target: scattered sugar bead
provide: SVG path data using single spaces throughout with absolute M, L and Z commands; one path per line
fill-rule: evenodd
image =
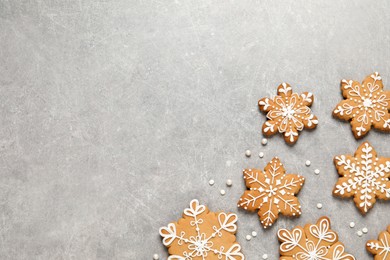
M 262 259 L 268 259 L 268 255 L 267 254 L 263 254 Z
M 322 203 L 318 203 L 317 206 L 318 209 L 321 209 L 323 207 Z
M 264 153 L 262 152 L 260 152 L 259 155 L 260 158 L 263 158 L 264 157 Z
M 230 187 L 231 185 L 232 187 L 232 183 L 233 184 L 231 179 L 229 179 L 226 181 L 226 185 Z
M 223 195 L 227 194 L 226 193 L 226 191 L 222 189 L 221 191 L 220 189 L 220 194 Z
M 306 166 L 310 166 L 311 164 L 310 160 L 307 160 L 305 163 Z
M 368 230 L 365 226 L 362 230 L 362 231 L 364 234 L 368 233 Z
M 266 145 L 268 142 L 269 141 L 265 138 L 263 138 L 261 142 L 263 144 L 261 145 Z
M 251 155 L 251 151 L 250 150 L 246 150 L 245 155 L 248 157 L 252 156 Z
M 158 260 L 159 259 L 159 255 L 158 254 L 154 254 L 153 257 L 154 260 Z
M 250 241 L 252 237 L 250 236 L 252 235 L 247 235 L 246 238 L 247 241 Z
M 319 175 L 320 171 L 319 169 L 315 169 L 314 172 L 316 175 Z
M 355 223 L 354 222 L 350 222 L 350 225 L 349 223 L 350 228 L 354 228 L 355 227 Z
M 212 179 L 209 180 L 209 184 L 210 186 L 214 185 L 215 181 Z
M 251 233 L 253 237 L 256 237 L 257 236 L 257 232 L 256 231 L 252 231 L 252 233 Z
M 363 234 L 363 233 L 360 229 L 358 232 L 357 230 L 357 234 L 360 238 Z

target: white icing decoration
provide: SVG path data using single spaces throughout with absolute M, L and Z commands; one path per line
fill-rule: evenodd
M 265 176 L 264 181 L 260 181 L 263 178 L 259 178 L 259 173 L 251 170 L 244 170 L 244 178 L 249 180 L 249 184 L 255 183 L 261 186 L 258 188 L 249 188 L 253 191 L 258 191 L 257 197 L 249 193 L 242 200 L 241 198 L 238 206 L 245 209 L 249 206 L 254 206 L 259 199 L 261 202 L 259 208 L 263 207 L 267 207 L 267 210 L 260 216 L 261 222 L 264 227 L 271 226 L 277 217 L 272 210 L 273 206 L 277 207 L 280 213 L 280 208 L 287 209 L 293 212 L 293 214 L 301 214 L 299 203 L 295 201 L 295 196 L 290 190 L 302 185 L 304 178 L 295 174 L 295 178 L 290 180 L 285 180 L 284 169 L 278 158 L 274 158 L 268 165 L 271 169 L 263 173 Z M 284 196 L 287 192 L 288 196 Z
M 356 104 L 352 105 L 344 102 L 342 106 L 338 105 L 334 112 L 336 114 L 343 116 L 344 114 L 355 118 L 361 124 L 356 127 L 356 134 L 360 136 L 364 135 L 368 129 L 367 129 L 374 121 L 379 122 L 383 121 L 383 128 L 388 128 L 390 131 L 390 119 L 386 119 L 386 115 L 388 112 L 390 99 L 386 98 L 386 94 L 382 90 L 378 83 L 381 79 L 377 71 L 370 77 L 374 79 L 374 82 L 366 85 L 362 84 L 361 87 L 358 83 L 353 87 L 353 81 L 342 80 L 344 87 L 343 91 L 346 91 L 350 97 L 346 100 L 351 100 Z
M 204 223 L 204 220 L 199 215 L 203 213 L 206 209 L 204 205 L 199 205 L 198 200 L 191 200 L 190 207 L 184 210 L 184 214 L 194 219 L 189 223 L 196 230 L 196 235 L 188 237 L 184 231 L 177 235 L 175 223 L 171 223 L 166 227 L 160 228 L 159 232 L 163 239 L 163 244 L 166 246 L 176 243 L 182 245 L 186 244 L 188 250 L 184 251 L 182 256 L 174 255 L 169 256 L 169 260 L 177 259 L 190 260 L 199 257 L 205 259 L 210 254 L 215 254 L 220 259 L 233 260 L 237 259 L 244 260 L 245 258 L 241 252 L 241 246 L 235 242 L 227 251 L 223 246 L 215 248 L 211 238 L 222 237 L 224 233 L 221 231 L 232 233 L 236 232 L 237 228 L 236 224 L 237 218 L 237 214 L 227 214 L 221 211 L 218 215 L 218 226 L 213 226 L 214 233 L 206 237 L 206 233 L 202 232 L 202 224 L 209 225 L 210 223 Z
M 367 246 L 371 248 L 372 249 L 378 250 L 380 251 L 376 254 L 383 257 L 380 259 L 387 259 L 388 256 L 390 256 L 390 240 L 388 240 L 388 237 L 386 233 L 379 239 L 381 240 L 377 241 L 372 241 L 367 243 Z
M 300 95 L 292 92 L 292 88 L 285 83 L 283 83 L 278 89 L 278 94 L 281 96 L 276 96 L 271 99 L 267 98 L 260 100 L 261 110 L 268 111 L 267 115 L 268 121 L 266 121 L 263 127 L 263 132 L 273 134 L 276 130 L 280 133 L 284 133 L 285 137 L 292 143 L 296 141 L 298 136 L 298 131 L 303 131 L 305 124 L 309 127 L 319 124 L 317 118 L 311 113 L 311 109 L 309 107 L 313 101 L 313 93 L 304 93 Z
M 360 163 L 357 159 L 350 160 L 344 155 L 335 157 L 337 165 L 343 167 L 344 171 L 349 172 L 343 176 L 347 178 L 347 180 L 335 185 L 335 194 L 343 195 L 346 193 L 350 193 L 355 189 L 353 196 L 358 197 L 362 202 L 359 203 L 358 207 L 363 209 L 366 213 L 373 205 L 377 193 L 381 193 L 385 195 L 386 198 L 390 198 L 390 188 L 387 188 L 386 183 L 389 179 L 383 177 L 390 172 L 390 159 L 386 161 L 386 164 L 377 164 L 376 159 L 373 154 L 373 148 L 367 142 L 362 144 L 364 146 L 362 150 L 363 152 Z
M 278 232 L 278 236 L 282 243 L 280 246 L 280 251 L 284 253 L 289 252 L 293 250 L 298 247 L 299 248 L 299 252 L 295 254 L 294 259 L 307 260 L 329 260 L 356 259 L 352 255 L 344 253 L 344 246 L 340 244 L 335 247 L 333 254 L 331 258 L 326 257 L 328 254 L 330 246 L 328 247 L 320 245 L 322 241 L 325 241 L 332 244 L 337 242 L 337 236 L 334 232 L 330 230 L 330 224 L 328 218 L 322 218 L 318 226 L 314 224 L 309 226 L 309 234 L 319 239 L 315 243 L 304 236 L 300 228 L 296 228 L 291 231 L 284 229 L 280 229 Z M 304 241 L 304 245 L 300 244 Z

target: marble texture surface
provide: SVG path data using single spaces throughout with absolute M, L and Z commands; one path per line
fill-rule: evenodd
M 256 1 L 108 0 L 101 1 L 45 0 L 14 1 L 0 0 L 0 259 L 151 259 L 156 252 L 162 260 L 168 257 L 158 232 L 159 227 L 178 219 L 191 200 L 196 198 L 211 209 L 235 212 L 239 216 L 237 237 L 248 260 L 259 259 L 265 253 L 272 259 L 278 259 L 277 229 L 313 222 L 322 215 L 328 216 L 348 251 L 354 253 L 357 259 L 372 259 L 364 247 L 366 240 L 374 238 L 389 224 L 390 203 L 379 201 L 365 217 L 361 216 L 351 200 L 335 199 L 331 193 L 338 176 L 331 160 L 335 155 L 353 153 L 361 142 L 369 141 L 380 155 L 390 157 L 390 135 L 372 131 L 361 141 L 354 140 L 349 124 L 332 118 L 333 107 L 342 99 L 338 84 L 342 78 L 361 80 L 374 71 L 380 71 L 386 88 L 390 90 L 390 2 L 385 0 Z M 262 168 L 274 156 L 280 157 L 289 173 L 298 173 L 306 177 L 306 182 L 298 197 L 304 211 L 300 218 L 290 219 L 281 216 L 272 229 L 262 230 L 257 215 L 237 209 L 236 203 L 244 189 L 242 168 Z M 266 118 L 257 109 L 257 99 L 275 94 L 277 85 L 284 81 L 290 83 L 297 92 L 312 91 L 316 99 L 312 108 L 321 122 L 316 130 L 303 132 L 296 146 L 287 146 L 280 135 L 270 138 L 266 146 L 261 145 L 261 125 Z M 256 238 L 246 242 L 245 236 L 253 231 L 258 233 Z M 368 233 L 358 238 L 356 231 L 368 227 Z M 226 179 L 232 179 L 233 187 L 225 187 Z M 244 156 L 247 149 L 252 150 L 252 158 Z M 215 186 L 208 186 L 209 179 L 215 179 Z M 357 224 L 352 230 L 348 225 L 352 220 Z M 226 196 L 220 196 L 220 189 L 226 189 Z M 306 159 L 311 161 L 311 167 L 304 166 Z M 259 151 L 264 153 L 263 160 L 258 157 Z M 315 169 L 322 171 L 318 176 L 313 173 Z M 317 203 L 323 203 L 322 209 L 317 209 Z

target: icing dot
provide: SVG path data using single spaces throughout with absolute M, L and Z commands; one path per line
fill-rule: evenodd
M 250 150 L 246 150 L 245 153 L 246 156 L 249 157 L 251 156 L 251 151 Z
M 233 184 L 231 179 L 229 179 L 226 181 L 226 185 L 230 187 L 231 185 L 232 187 L 232 183 Z
M 362 230 L 362 231 L 364 234 L 368 233 L 368 230 L 365 226 Z
M 268 255 L 267 254 L 263 254 L 262 259 L 268 259 Z
M 209 184 L 210 186 L 214 185 L 215 181 L 212 179 L 209 180 Z
M 311 164 L 310 160 L 307 160 L 305 163 L 306 166 L 310 166 Z
M 221 191 L 220 189 L 220 193 L 222 196 L 226 194 L 226 191 L 222 189 Z
M 252 237 L 250 236 L 252 235 L 246 235 L 246 240 L 249 241 L 250 241 Z
M 363 233 L 360 229 L 358 232 L 357 230 L 357 234 L 360 238 L 363 234 Z
M 323 207 L 322 203 L 317 203 L 317 208 L 320 209 Z
M 265 138 L 263 138 L 261 142 L 263 144 L 261 145 L 266 145 L 268 142 L 269 141 Z
M 259 155 L 260 158 L 263 158 L 264 157 L 264 153 L 262 152 L 260 152 Z
M 158 260 L 159 259 L 159 255 L 158 254 L 154 254 L 153 257 L 154 260 Z
M 315 169 L 314 172 L 316 175 L 319 175 L 320 171 L 319 169 Z
M 350 222 L 350 225 L 349 223 L 350 228 L 354 228 L 355 227 L 355 223 L 354 222 Z
M 256 231 L 252 231 L 252 233 L 251 233 L 253 237 L 256 237 L 257 236 L 257 232 Z

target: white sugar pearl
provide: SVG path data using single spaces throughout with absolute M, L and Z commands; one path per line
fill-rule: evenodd
M 316 175 L 319 175 L 320 171 L 319 169 L 315 169 L 314 172 Z
M 158 260 L 159 259 L 159 255 L 158 254 L 154 254 L 153 257 L 154 260 Z
M 355 227 L 355 223 L 354 222 L 350 222 L 350 225 L 349 223 L 350 228 L 354 228 Z
M 220 194 L 223 195 L 227 194 L 226 193 L 226 191 L 222 189 L 221 191 L 220 189 Z
M 317 208 L 320 209 L 323 207 L 322 203 L 317 203 Z
M 215 181 L 212 179 L 209 180 L 209 184 L 210 186 L 214 185 Z
M 365 226 L 362 230 L 362 232 L 366 234 L 367 232 L 368 234 L 368 230 Z
M 263 254 L 262 259 L 268 259 L 268 255 L 267 254 Z
M 305 163 L 306 166 L 310 166 L 311 164 L 310 160 L 307 160 Z
M 261 142 L 263 144 L 261 145 L 266 145 L 268 142 L 269 141 L 265 138 L 263 138 Z
M 232 187 L 232 183 L 233 184 L 231 179 L 229 179 L 226 181 L 226 185 L 230 187 L 231 185 Z
M 363 234 L 361 230 L 360 229 L 358 232 L 357 230 L 357 234 L 360 238 Z
M 247 241 L 250 241 L 252 237 L 250 236 L 252 235 L 247 235 L 246 238 Z
M 251 233 L 253 237 L 256 237 L 257 236 L 257 232 L 256 231 L 252 231 L 252 233 Z
M 264 153 L 262 152 L 260 152 L 259 155 L 260 158 L 263 158 L 264 157 Z
M 245 153 L 246 156 L 249 157 L 251 156 L 251 151 L 250 150 L 246 150 Z

